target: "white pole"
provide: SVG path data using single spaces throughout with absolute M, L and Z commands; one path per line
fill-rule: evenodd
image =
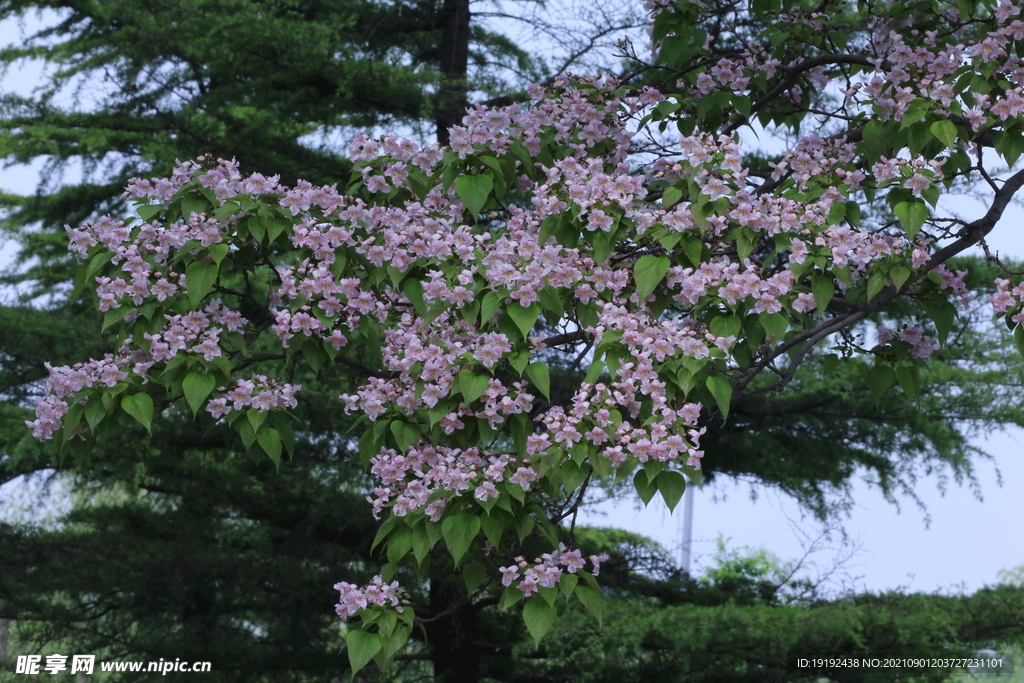
M 684 494 L 684 516 L 682 522 L 681 566 L 689 575 L 691 564 L 691 554 L 692 532 L 694 494 L 695 484 L 687 479 L 687 483 Z

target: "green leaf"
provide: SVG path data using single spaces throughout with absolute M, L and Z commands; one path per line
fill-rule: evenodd
M 391 533 L 400 522 L 400 518 L 392 516 L 387 518 L 381 525 L 371 545 L 371 550 L 372 550 Z
M 412 630 L 411 626 L 404 624 L 398 624 L 387 638 L 382 638 L 382 655 L 385 660 L 389 660 L 397 654 L 407 642 Z M 398 616 L 397 613 L 388 611 L 383 614 L 390 615 L 397 620 Z
M 154 407 L 152 399 L 148 394 L 142 393 L 132 395 L 123 397 L 120 402 L 122 409 L 137 420 L 151 433 L 151 425 L 154 411 Z
M 1021 141 L 1021 136 L 1018 132 L 1011 130 L 1004 130 L 998 132 L 993 135 L 993 145 L 996 151 L 1002 156 L 1009 166 L 1013 166 L 1024 150 L 1024 142 Z
M 958 134 L 956 125 L 952 121 L 946 120 L 942 120 L 931 123 L 930 132 L 947 147 L 952 147 L 956 140 Z
M 671 251 L 682 241 L 683 235 L 679 233 L 670 233 L 663 236 L 658 239 L 659 244 L 667 251 Z
M 935 324 L 938 335 L 938 340 L 941 345 L 945 345 L 946 341 L 955 321 L 957 314 L 957 310 L 953 303 L 946 299 L 942 299 L 935 302 L 929 302 L 925 303 L 924 307 L 929 319 Z
M 96 426 L 106 417 L 107 411 L 102 401 L 91 400 L 86 405 L 84 411 L 85 416 L 91 430 L 95 430 Z
M 473 176 L 465 175 L 458 178 L 455 183 L 456 192 L 471 214 L 476 215 L 482 211 L 493 188 L 493 180 L 491 172 Z
M 812 280 L 812 290 L 818 314 L 823 315 L 835 292 L 835 287 L 832 278 L 825 275 L 815 274 Z
M 395 438 L 402 453 L 406 453 L 411 445 L 415 444 L 421 438 L 421 431 L 416 425 L 405 422 L 401 420 L 393 420 L 390 425 L 391 431 Z
M 528 339 L 529 334 L 541 313 L 541 307 L 536 303 L 531 304 L 527 309 L 517 303 L 510 303 L 506 309 L 507 312 L 521 332 L 524 340 Z
M 682 464 L 681 469 L 690 482 L 701 488 L 702 480 L 703 475 L 701 470 L 686 464 Z
M 424 299 L 422 282 L 414 278 L 410 278 L 402 281 L 402 290 L 419 315 L 426 316 L 428 308 Z
M 827 217 L 828 223 L 833 225 L 841 222 L 845 218 L 847 205 L 843 202 L 835 202 L 832 206 Z
M 103 268 L 113 257 L 113 252 L 108 251 L 104 251 L 96 254 L 91 257 L 85 269 L 85 280 L 92 282 L 94 276 L 100 272 Z
M 510 355 L 508 358 L 509 363 L 517 372 L 521 376 L 525 370 L 530 361 L 531 354 L 528 350 L 524 350 Z
M 210 207 L 209 202 L 195 196 L 187 196 L 182 199 L 181 210 L 182 218 L 187 222 L 193 213 L 204 213 L 208 211 Z
M 523 593 L 516 585 L 509 585 L 503 592 L 499 604 L 499 610 L 505 611 L 511 606 L 519 602 L 523 597 Z
M 714 375 L 707 378 L 706 385 L 709 390 L 715 399 L 719 409 L 722 412 L 723 420 L 727 418 L 731 402 L 733 387 L 727 378 L 721 375 Z
M 911 106 L 901 118 L 901 130 L 909 127 L 916 123 L 926 116 L 928 112 L 924 109 L 916 106 Z
M 230 250 L 229 244 L 224 243 L 212 244 L 208 249 L 208 252 L 218 266 L 219 266 Z
M 369 633 L 357 628 L 348 632 L 345 639 L 348 651 L 351 670 L 353 677 L 360 670 L 381 650 L 382 644 L 380 636 L 376 633 Z
M 568 460 L 559 467 L 559 473 L 561 476 L 561 482 L 566 492 L 571 492 L 576 490 L 582 483 L 590 472 L 590 467 L 585 465 L 582 467 L 572 460 Z
M 186 269 L 186 286 L 190 303 L 193 308 L 198 308 L 203 299 L 212 291 L 217 278 L 219 269 L 216 263 L 204 264 L 200 262 L 192 262 Z
M 278 422 L 278 429 L 280 436 L 281 442 L 286 452 L 290 458 L 294 456 L 295 436 L 293 427 L 287 422 Z
M 550 381 L 549 370 L 546 364 L 542 362 L 532 362 L 526 369 L 526 374 L 534 383 L 546 399 L 550 400 Z
M 397 529 L 389 536 L 386 551 L 388 562 L 390 564 L 395 565 L 404 558 L 407 553 L 411 550 L 413 538 L 412 530 L 408 527 L 404 525 Z
M 242 207 L 238 202 L 228 201 L 213 211 L 213 217 L 219 221 L 240 211 Z
M 269 243 L 273 242 L 282 234 L 289 230 L 293 225 L 292 221 L 286 218 L 278 216 L 262 216 L 261 218 L 265 219 L 263 223 Z
M 372 457 L 377 455 L 382 447 L 379 437 L 375 434 L 373 430 L 365 429 L 359 439 L 359 453 L 365 464 L 369 467 L 369 463 Z
M 500 306 L 500 299 L 497 293 L 490 291 L 483 297 L 481 307 L 480 316 L 481 324 L 486 325 L 491 319 Z
M 910 277 L 912 273 L 910 269 L 903 266 L 895 266 L 889 270 L 889 275 L 893 283 L 897 290 L 901 289 L 906 282 Z
M 429 553 L 433 546 L 429 535 L 426 529 L 422 527 L 418 527 L 411 532 L 411 544 L 414 555 L 416 559 L 417 563 L 422 563 Z
M 249 451 L 256 438 L 256 431 L 252 426 L 248 419 L 244 420 L 236 420 L 233 425 L 243 442 L 243 444 L 247 452 Z
M 452 556 L 456 566 L 469 548 L 481 528 L 481 521 L 478 516 L 470 513 L 462 513 L 455 516 L 444 519 L 441 526 L 442 536 Z
M 873 160 L 888 152 L 895 140 L 895 129 L 899 126 L 894 122 L 888 122 L 870 121 L 864 126 L 862 147 L 866 157 Z
M 774 340 L 783 337 L 789 326 L 789 320 L 783 313 L 768 313 L 767 311 L 759 314 L 758 319 L 769 338 Z
M 258 443 L 274 464 L 278 466 L 280 462 L 282 447 L 280 435 L 277 429 L 263 426 L 258 430 L 256 436 Z
M 929 215 L 928 209 L 923 202 L 910 201 L 898 202 L 894 208 L 894 213 L 904 228 L 909 238 L 913 239 L 922 226 Z
M 861 209 L 859 204 L 853 201 L 848 201 L 846 204 L 846 211 L 845 211 L 847 222 L 852 226 L 856 227 L 860 225 Z
M 704 247 L 703 241 L 699 238 L 691 235 L 684 238 L 682 243 L 684 252 L 694 268 L 698 268 L 701 264 Z
M 898 365 L 895 369 L 895 373 L 896 379 L 904 393 L 908 396 L 913 396 L 919 391 L 919 374 L 917 366 Z
M 867 288 L 867 301 L 871 301 L 883 289 L 887 283 L 887 279 L 886 274 L 879 272 L 874 272 L 869 278 Z
M 881 397 L 896 380 L 896 375 L 892 368 L 888 365 L 876 365 L 868 370 L 866 376 L 868 385 L 877 401 Z
M 188 374 L 183 381 L 182 386 L 187 403 L 191 407 L 194 417 L 207 398 L 213 391 L 216 386 L 216 380 L 212 374 L 194 372 Z
M 634 266 L 633 270 L 636 283 L 638 298 L 641 302 L 653 293 L 655 289 L 664 278 L 672 261 L 666 256 L 647 255 L 640 258 Z
M 160 204 L 155 205 L 146 205 L 137 207 L 136 212 L 143 221 L 148 222 L 150 221 L 162 211 L 164 207 Z
M 725 315 L 713 318 L 710 323 L 709 329 L 712 334 L 719 337 L 738 336 L 743 325 L 743 319 L 737 315 Z
M 556 320 L 561 319 L 564 314 L 564 308 L 560 292 L 555 287 L 547 286 L 538 291 L 537 293 L 545 310 L 554 316 Z
M 678 202 L 681 198 L 683 194 L 681 190 L 673 186 L 670 186 L 664 190 L 662 198 L 662 207 L 666 209 L 669 208 Z
M 503 514 L 500 510 L 493 510 L 481 518 L 481 526 L 487 539 L 497 548 L 500 547 L 500 542 L 505 528 L 505 524 Z M 509 484 L 510 487 L 515 486 L 519 489 L 518 485 Z
M 465 566 L 462 571 L 464 581 L 466 585 L 467 591 L 471 596 L 479 586 L 483 584 L 487 577 L 487 571 L 485 565 L 478 563 L 470 563 Z
M 131 306 L 122 306 L 122 307 L 110 309 L 105 312 L 104 319 L 102 326 L 101 331 L 105 331 L 109 327 L 114 324 L 121 321 L 132 310 L 133 310 Z
M 557 609 L 539 596 L 535 595 L 526 602 L 523 609 L 523 617 L 527 628 L 533 638 L 536 646 L 553 625 L 557 615 Z
M 920 154 L 934 139 L 929 126 L 926 122 L 920 122 L 909 127 L 908 132 L 908 144 L 911 154 Z
M 614 231 L 606 232 L 602 230 L 598 230 L 595 234 L 591 243 L 594 247 L 594 251 L 592 257 L 596 263 L 603 263 L 607 261 L 615 244 L 615 235 Z
M 754 250 L 757 246 L 758 242 L 758 236 L 752 229 L 746 228 L 742 228 L 739 233 L 736 239 L 737 251 L 737 255 L 741 261 L 747 258 Z
M 677 471 L 666 471 L 661 472 L 656 479 L 658 490 L 661 492 L 662 496 L 670 511 L 673 511 L 684 493 L 686 485 L 685 477 Z
M 264 423 L 268 414 L 267 411 L 257 409 L 259 408 L 249 407 L 246 412 L 246 417 L 252 428 L 254 434 Z
M 465 402 L 470 403 L 476 400 L 487 390 L 490 378 L 486 376 L 475 375 L 471 370 L 465 369 L 458 374 L 459 386 L 464 398 Z
M 647 474 L 642 468 L 635 473 L 633 480 L 634 486 L 645 506 L 652 500 L 658 489 L 656 485 L 649 481 Z
M 598 622 L 599 626 L 602 624 L 602 602 L 600 594 L 598 591 L 588 586 L 578 586 L 575 592 L 576 596 L 584 606 Z

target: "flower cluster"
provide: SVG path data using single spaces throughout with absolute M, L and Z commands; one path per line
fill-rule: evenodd
M 912 347 L 912 354 L 924 360 L 928 360 L 934 351 L 939 348 L 938 342 L 926 336 L 920 327 L 906 325 L 899 333 L 898 338 L 902 341 L 909 343 Z M 879 343 L 885 343 L 897 337 L 895 332 L 883 326 L 878 326 L 876 333 Z
M 363 587 L 345 582 L 340 582 L 334 585 L 334 589 L 340 591 L 340 601 L 335 607 L 337 615 L 343 619 L 348 619 L 372 605 L 394 607 L 398 613 L 402 613 L 404 609 L 403 605 L 408 604 L 408 600 L 399 594 L 399 584 L 396 580 L 390 583 L 385 583 L 380 575 L 373 577 L 367 586 Z
M 385 505 L 391 503 L 392 514 L 400 517 L 422 508 L 431 521 L 440 520 L 449 499 L 470 490 L 477 500 L 484 501 L 499 496 L 498 485 L 504 482 L 521 487 L 523 491 L 529 491 L 538 474 L 527 462 L 519 463 L 515 457 L 503 454 L 487 454 L 476 448 L 462 449 L 441 446 L 419 445 L 410 448 L 404 455 L 393 449 L 385 449 L 371 460 L 371 470 L 381 483 L 367 499 L 373 506 L 374 515 L 377 519 Z M 438 496 L 439 491 L 447 495 Z
M 989 296 L 989 300 L 996 313 L 1005 313 L 1009 311 L 1016 311 L 1008 318 L 1015 323 L 1024 325 L 1024 282 L 1014 285 L 1012 281 L 1004 278 L 996 279 L 997 290 L 995 294 Z
M 687 429 L 697 424 L 701 409 L 698 403 L 685 403 L 677 409 L 669 405 L 665 393 L 666 383 L 658 379 L 649 362 L 627 363 L 620 369 L 619 376 L 623 379 L 607 385 L 583 383 L 572 399 L 572 409 L 567 411 L 556 405 L 537 418 L 545 429 L 528 438 L 527 453 L 533 456 L 552 451 L 560 451 L 582 442 L 594 445 L 604 458 L 609 459 L 613 468 L 618 468 L 630 454 L 643 464 L 649 460 L 672 461 L 685 457 L 687 465 L 699 469 L 703 452 L 699 447 L 699 440 L 707 428 Z M 643 427 L 635 426 L 618 411 L 619 406 L 634 420 L 639 416 L 642 405 L 638 399 L 644 395 L 651 396 L 652 414 Z
M 68 366 L 53 367 L 48 363 L 44 364 L 49 373 L 45 386 L 45 397 L 36 405 L 36 420 L 26 421 L 26 425 L 31 429 L 35 438 L 48 441 L 62 426 L 61 422 L 69 407 L 68 399 L 74 396 L 83 389 L 98 386 L 112 387 L 129 376 L 126 370 L 127 358 L 123 356 L 116 357 L 108 354 L 103 360 L 93 360 Z
M 962 308 L 967 309 L 974 300 L 976 295 L 969 291 L 966 284 L 963 279 L 967 274 L 967 271 L 952 271 L 949 267 L 944 264 L 940 265 L 932 269 L 932 273 L 938 274 L 942 281 L 941 288 L 950 290 L 951 294 L 957 298 L 960 303 Z
M 219 391 L 227 393 L 208 401 L 206 409 L 215 419 L 228 414 L 233 410 L 239 410 L 249 407 L 265 412 L 274 408 L 297 408 L 297 400 L 294 395 L 301 390 L 302 385 L 285 383 L 256 373 L 251 380 L 241 379 L 237 380 L 229 391 L 226 387 L 220 387 Z
M 929 102 L 941 115 L 963 117 L 975 132 L 994 122 L 1001 123 L 1024 113 L 1024 70 L 1019 57 L 1008 54 L 1006 46 L 1024 37 L 1024 22 L 1020 17 L 1020 7 L 1011 0 L 1001 0 L 987 24 L 990 30 L 978 39 L 969 39 L 963 32 L 978 19 L 961 20 L 958 9 L 950 8 L 946 19 L 957 27 L 950 31 L 928 31 L 923 33 L 923 45 L 911 46 L 910 42 L 919 36 L 918 32 L 908 35 L 901 24 L 877 17 L 869 18 L 867 28 L 873 56 L 865 58 L 874 68 L 867 77 L 852 79 L 841 92 L 845 97 L 844 106 L 856 106 L 877 112 L 881 120 L 900 120 L 923 101 Z M 768 80 L 783 74 L 800 75 L 818 92 L 823 91 L 829 77 L 825 65 L 805 65 L 808 55 L 802 55 L 784 63 L 777 59 L 772 44 L 750 40 L 740 52 L 713 59 L 707 68 L 694 69 L 676 84 L 684 98 L 694 101 L 718 91 L 751 95 Z M 966 91 L 955 83 L 956 78 L 969 70 L 977 71 L 990 64 L 987 73 L 999 86 L 991 92 Z M 827 15 L 816 13 L 781 13 L 780 20 L 809 27 L 815 31 L 827 32 Z M 670 11 L 671 3 L 660 0 L 646 0 L 648 11 Z M 800 102 L 806 91 L 798 84 L 790 84 L 787 95 L 795 102 Z M 910 188 L 926 186 L 928 178 L 914 175 Z
M 498 568 L 502 575 L 502 585 L 507 587 L 518 581 L 517 588 L 522 591 L 525 597 L 529 597 L 538 591 L 539 587 L 554 588 L 561 579 L 563 571 L 573 574 L 586 566 L 580 550 L 568 550 L 564 544 L 560 543 L 557 549 L 551 553 L 546 553 L 534 559 L 533 563 L 528 563 L 523 556 L 515 557 L 515 564 Z M 599 575 L 601 562 L 610 557 L 603 553 L 599 555 L 592 555 L 588 558 L 593 566 L 592 575 Z

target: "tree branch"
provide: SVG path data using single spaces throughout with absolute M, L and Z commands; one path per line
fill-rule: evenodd
M 739 379 L 734 389 L 732 405 L 753 394 L 742 391 L 778 357 L 796 347 L 801 346 L 778 382 L 770 387 L 760 389 L 755 393 L 774 392 L 780 390 L 791 381 L 799 365 L 814 346 L 823 339 L 853 324 L 882 309 L 910 284 L 909 280 L 900 291 L 891 285 L 882 290 L 875 299 L 845 314 L 835 316 L 795 336 L 775 349 L 749 368 Z M 992 204 L 984 216 L 968 224 L 962 229 L 960 237 L 934 254 L 924 268 L 930 270 L 982 241 L 997 224 L 1016 192 L 1024 186 L 1024 169 L 1009 178 L 994 195 Z M 850 306 L 854 302 L 843 302 Z

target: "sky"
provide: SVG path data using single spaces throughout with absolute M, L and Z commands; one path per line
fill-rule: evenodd
M 1024 545 L 1019 528 L 1024 510 L 1024 432 L 1015 429 L 976 443 L 994 456 L 993 461 L 979 461 L 976 474 L 982 497 L 979 501 L 971 489 L 950 483 L 945 495 L 940 493 L 936 477 L 920 477 L 916 490 L 928 510 L 922 512 L 912 500 L 900 499 L 899 509 L 861 481 L 856 484 L 853 496 L 855 505 L 849 516 L 839 521 L 848 540 L 822 538 L 822 527 L 805 516 L 793 500 L 772 491 L 722 481 L 695 493 L 692 549 L 695 572 L 710 566 L 718 539 L 725 539 L 730 547 L 764 548 L 784 561 L 803 560 L 808 578 L 830 575 L 826 588 L 878 591 L 901 589 L 917 592 L 972 592 L 997 580 L 998 571 L 1024 565 Z M 626 528 L 653 537 L 674 552 L 679 552 L 682 503 L 671 516 L 659 496 L 646 509 L 636 510 L 631 502 L 607 507 L 585 516 L 581 522 Z M 1024 258 L 1024 243 L 1016 228 L 1024 223 L 1024 213 L 1015 208 L 995 230 L 989 243 L 1004 256 Z M 39 165 L 0 169 L 0 191 L 27 193 L 34 191 Z M 9 72 L 0 81 L 0 91 L 25 91 L 38 81 L 38 70 L 29 66 Z M 20 31 L 13 22 L 0 22 L 0 45 L 18 42 Z M 0 264 L 6 263 L 13 252 L 12 245 L 0 245 Z

